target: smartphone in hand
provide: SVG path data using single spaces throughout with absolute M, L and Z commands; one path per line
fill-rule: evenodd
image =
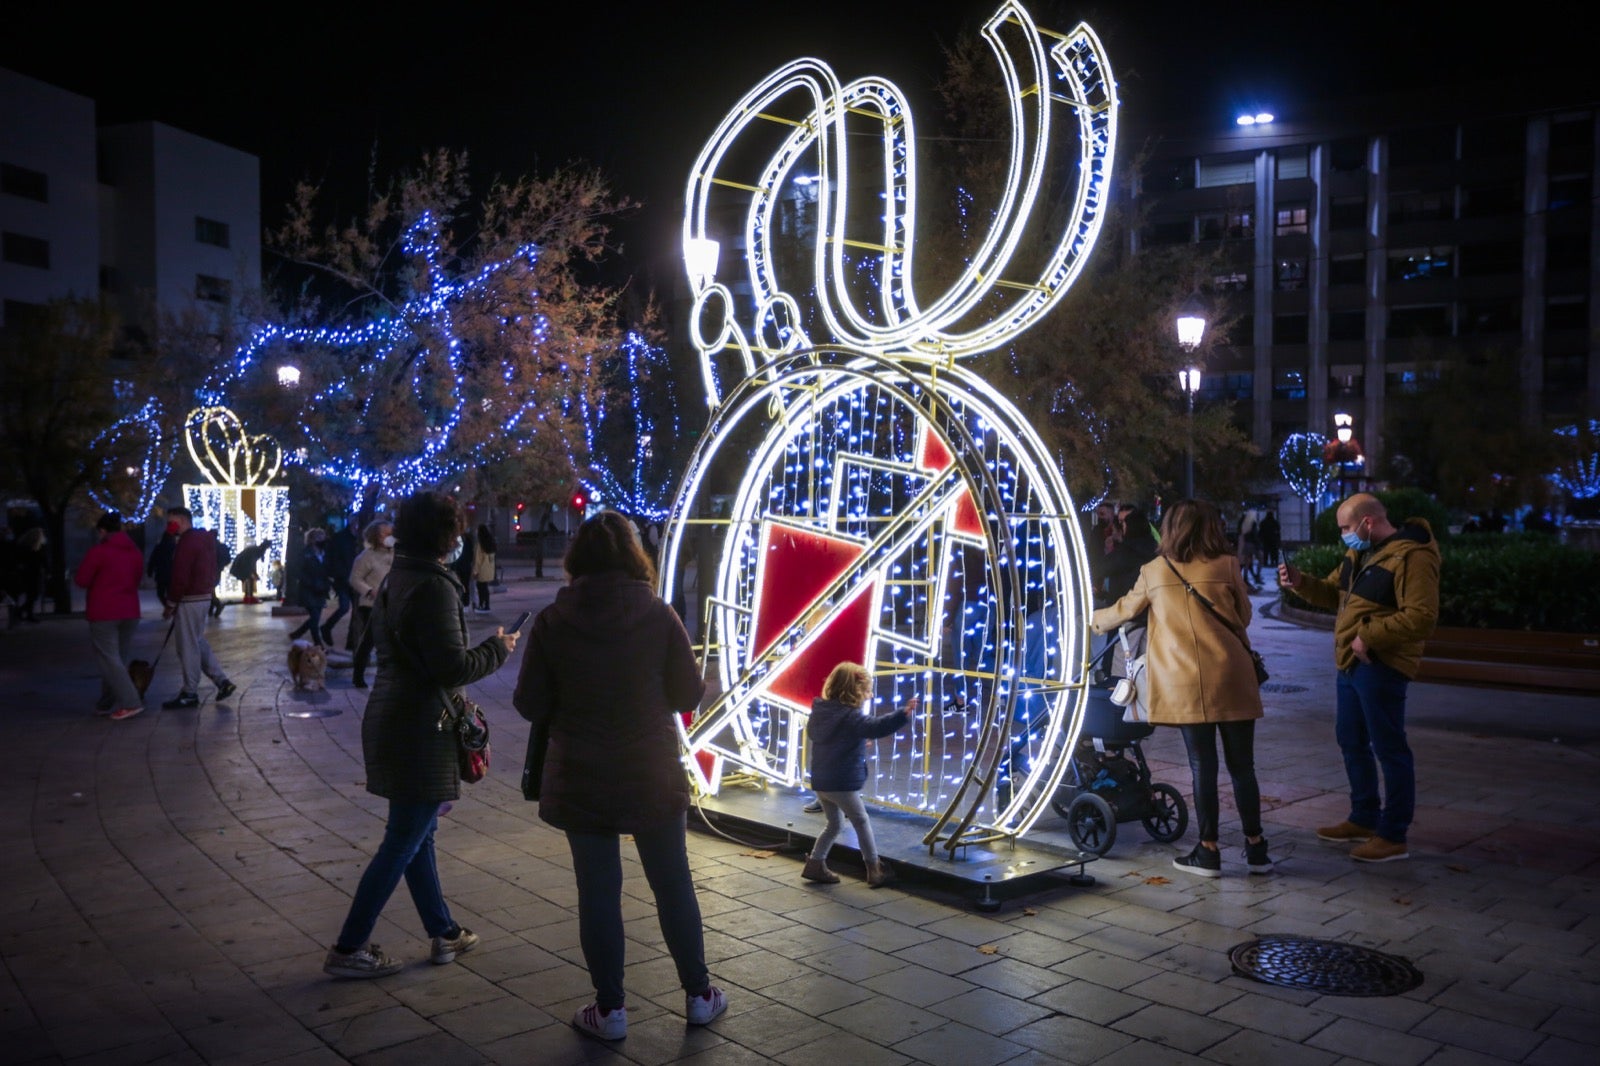
M 519 633 L 531 617 L 531 611 L 523 610 L 517 617 L 510 626 L 506 628 L 505 632 L 512 634 Z

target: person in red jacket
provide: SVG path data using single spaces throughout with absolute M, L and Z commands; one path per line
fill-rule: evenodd
M 138 590 L 143 571 L 143 553 L 124 530 L 119 513 L 106 511 L 96 523 L 97 543 L 89 549 L 74 575 L 75 584 L 87 590 L 86 614 L 95 655 L 103 676 L 97 711 L 118 721 L 136 716 L 143 711 L 143 701 L 127 669 L 130 648 L 141 614 Z
M 214 534 L 206 530 L 193 528 L 191 514 L 187 508 L 175 507 L 168 510 L 169 530 L 176 526 L 177 543 L 174 553 L 164 617 L 174 617 L 178 652 L 183 672 L 183 685 L 177 696 L 163 703 L 163 709 L 185 709 L 199 706 L 198 683 L 202 672 L 216 683 L 218 700 L 227 699 L 236 689 L 215 657 L 205 636 L 212 598 L 219 574 Z

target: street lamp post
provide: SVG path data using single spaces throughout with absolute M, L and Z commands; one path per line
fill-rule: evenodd
M 1179 370 L 1180 386 L 1186 395 L 1186 436 L 1185 493 L 1187 498 L 1194 497 L 1193 446 L 1193 424 L 1194 400 L 1201 381 L 1201 371 L 1196 365 Z M 1176 323 L 1179 346 L 1190 355 L 1198 348 L 1203 338 L 1207 322 L 1204 307 L 1197 295 L 1192 295 L 1179 310 Z

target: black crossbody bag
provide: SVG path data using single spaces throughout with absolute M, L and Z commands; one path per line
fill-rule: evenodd
M 1189 594 L 1197 599 L 1231 632 L 1238 638 L 1250 657 L 1258 685 L 1264 684 L 1270 676 L 1259 653 L 1252 649 L 1245 635 L 1220 613 L 1206 596 L 1200 593 L 1179 573 L 1169 557 L 1163 556 L 1164 561 L 1184 586 Z

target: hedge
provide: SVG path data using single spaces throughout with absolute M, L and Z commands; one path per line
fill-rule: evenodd
M 1503 535 L 1482 534 L 1441 541 L 1440 625 L 1450 627 L 1529 630 L 1583 633 L 1600 633 L 1600 554 L 1561 544 L 1544 535 Z M 1323 577 L 1337 566 L 1344 553 L 1342 546 L 1314 545 L 1299 550 L 1291 561 L 1298 569 Z M 1284 589 L 1283 602 L 1302 610 L 1318 610 Z

